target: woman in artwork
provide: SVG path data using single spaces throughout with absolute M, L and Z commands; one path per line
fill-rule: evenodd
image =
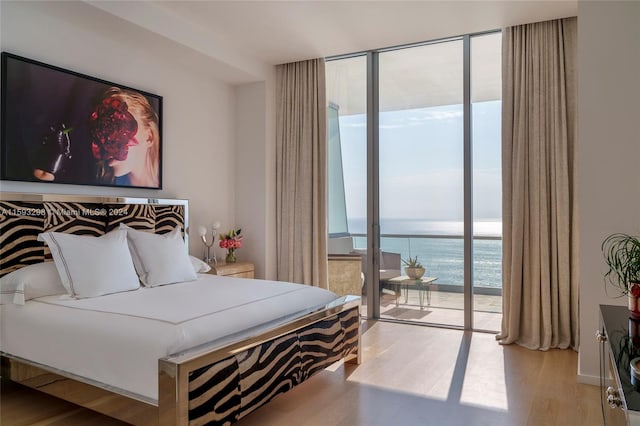
M 93 155 L 98 161 L 97 177 L 101 182 L 127 186 L 159 188 L 159 168 L 160 148 L 158 115 L 145 96 L 133 91 L 112 87 L 105 92 L 90 118 L 91 135 L 92 139 L 91 146 Z

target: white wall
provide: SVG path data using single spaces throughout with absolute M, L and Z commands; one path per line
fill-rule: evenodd
M 235 176 L 237 196 L 235 216 L 237 225 L 242 227 L 244 236 L 244 250 L 239 252 L 239 258 L 245 260 L 247 252 L 253 254 L 251 259 L 254 263 L 256 276 L 263 277 L 266 264 L 264 247 L 266 242 L 264 236 L 260 231 L 265 228 L 265 201 L 266 197 L 265 178 L 265 128 L 266 124 L 265 109 L 265 86 L 264 82 L 260 82 L 236 87 L 236 139 L 235 154 L 237 159 L 236 164 Z
M 256 276 L 260 278 L 275 279 L 275 243 L 271 233 L 275 228 L 274 190 L 275 184 L 274 134 L 272 130 L 270 113 L 272 109 L 273 99 L 270 89 L 272 78 L 266 81 L 236 87 L 236 169 L 235 173 L 236 185 L 236 193 L 235 214 L 237 225 L 243 228 L 245 251 L 238 255 L 243 260 L 248 253 L 254 263 Z
M 615 299 L 604 294 L 603 273 L 606 269 L 600 247 L 601 242 L 611 233 L 618 232 L 640 235 L 640 2 L 606 2 L 580 1 L 578 8 L 579 131 L 578 146 L 578 186 L 580 202 L 580 322 L 579 381 L 597 384 L 599 375 L 598 346 L 593 335 L 599 326 L 599 304 L 625 305 L 627 299 Z
M 1 31 L 0 46 L 5 51 L 163 96 L 163 190 L 150 190 L 1 181 L 1 191 L 48 193 L 145 196 L 190 199 L 190 224 L 210 223 L 216 218 L 226 226 L 234 224 L 234 133 L 235 95 L 233 87 L 216 77 L 212 60 L 175 43 L 142 29 L 82 2 L 13 2 L 1 1 L 0 6 Z M 190 247 L 191 253 L 201 256 L 203 248 L 192 225 Z M 222 249 L 218 249 L 218 256 L 222 255 Z

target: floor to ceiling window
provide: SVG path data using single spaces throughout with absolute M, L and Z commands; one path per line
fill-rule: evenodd
M 438 278 L 431 283 L 424 283 L 425 288 L 403 279 L 391 285 L 382 279 L 381 287 L 399 293 L 402 304 L 383 296 L 380 300 L 380 317 L 391 319 L 422 320 L 456 326 L 464 326 L 464 305 L 461 297 L 448 300 L 448 309 L 433 310 L 429 306 L 444 302 L 436 299 L 435 287 L 450 286 L 456 290 L 464 287 L 464 249 L 462 237 L 464 214 L 463 87 L 463 40 L 446 42 L 379 52 L 379 154 L 380 246 L 384 252 L 400 253 L 401 259 L 416 258 L 425 267 L 425 277 Z M 413 301 L 416 295 L 420 309 L 415 309 Z M 425 308 L 424 296 L 428 296 Z
M 474 328 L 498 331 L 500 327 L 502 307 L 502 198 L 501 159 L 501 32 L 475 36 L 470 38 L 470 79 L 471 125 L 472 162 L 473 224 L 473 260 Z
M 346 236 L 353 248 L 369 255 L 365 262 L 373 265 L 365 274 L 364 298 L 368 317 L 498 331 L 501 318 L 501 266 L 500 49 L 501 33 L 494 32 L 371 52 L 364 55 L 327 61 L 327 97 L 336 113 L 328 116 L 331 134 L 338 133 L 341 149 L 330 158 L 330 168 L 341 162 L 342 178 L 330 181 L 330 193 L 344 187 L 344 221 L 334 218 L 329 221 L 346 223 L 346 232 L 334 235 Z M 417 258 L 426 270 L 421 280 L 406 277 L 404 261 Z

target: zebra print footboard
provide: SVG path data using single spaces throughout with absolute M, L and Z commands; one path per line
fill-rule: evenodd
M 186 421 L 178 412 L 176 423 L 192 425 L 220 425 L 234 423 L 282 393 L 286 392 L 340 359 L 359 355 L 360 334 L 359 327 L 359 302 L 356 306 L 314 321 L 285 334 L 279 334 L 261 343 L 240 349 L 223 358 L 186 372 L 180 380 L 186 380 L 187 395 L 184 400 Z

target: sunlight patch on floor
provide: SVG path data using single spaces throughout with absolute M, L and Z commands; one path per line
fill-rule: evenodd
M 325 368 L 326 371 L 335 372 L 339 369 L 345 364 L 344 361 L 345 360 L 341 360 L 337 362 L 336 362 L 329 366 Z
M 470 347 L 464 382 L 460 398 L 460 404 L 508 411 L 507 389 L 505 376 L 504 355 L 502 346 L 497 352 L 493 345 L 497 345 L 494 336 L 484 336 L 475 334 Z M 475 344 L 479 339 L 494 341 L 481 344 Z
M 365 385 L 373 389 L 377 389 L 400 395 L 413 396 L 421 398 L 425 398 L 436 401 L 447 401 L 447 393 L 437 389 L 425 389 L 421 391 L 413 387 L 409 388 L 406 384 L 398 383 L 379 383 L 379 380 L 364 379 L 359 377 L 353 377 L 353 374 L 347 381 L 361 385 Z
M 348 380 L 353 382 L 441 401 L 446 400 L 454 377 L 454 368 L 450 361 L 458 356 L 462 332 L 458 330 L 441 330 L 437 333 L 431 332 L 428 327 L 384 323 L 384 328 L 397 328 L 404 335 L 409 334 L 413 337 L 398 340 L 392 333 L 385 334 L 383 339 L 379 339 L 374 329 L 381 324 L 377 323 L 362 337 L 368 341 L 362 357 L 362 363 L 349 375 Z M 397 353 L 414 354 L 413 356 L 398 358 Z M 443 365 L 450 366 L 442 369 Z

